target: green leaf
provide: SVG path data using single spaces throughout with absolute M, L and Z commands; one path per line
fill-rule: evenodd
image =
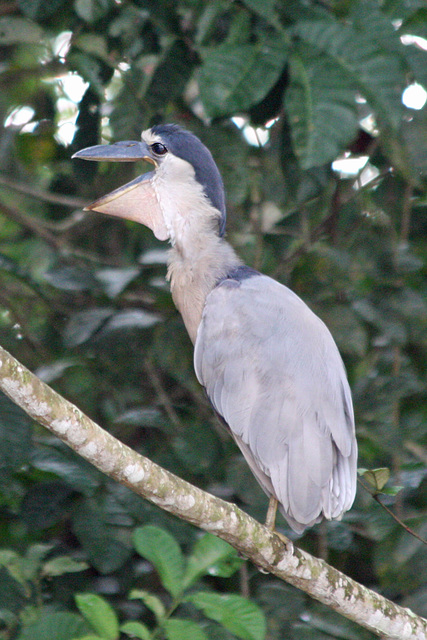
M 242 44 L 250 41 L 252 33 L 252 26 L 250 13 L 245 11 L 237 11 L 233 16 L 230 22 L 226 39 L 223 44 L 227 43 L 229 45 Z
M 187 468 L 192 473 L 208 473 L 217 460 L 219 455 L 218 440 L 212 429 L 201 428 L 199 421 L 192 421 L 188 420 L 186 426 L 185 433 L 176 435 L 173 440 L 172 447 L 176 456 Z
M 385 52 L 393 52 L 404 58 L 407 47 L 403 46 L 399 34 L 396 29 L 396 24 L 391 20 L 389 15 L 382 11 L 380 3 L 374 3 L 369 0 L 360 0 L 351 3 L 349 17 L 353 24 L 353 27 L 357 33 L 361 33 L 365 37 L 371 37 L 380 48 Z
M 107 296 L 113 299 L 123 292 L 127 285 L 135 279 L 140 273 L 140 268 L 128 267 L 126 268 L 107 268 L 101 269 L 96 272 L 96 277 L 101 283 L 101 285 Z
M 53 577 L 63 575 L 67 573 L 71 573 L 83 571 L 90 567 L 87 562 L 77 561 L 69 556 L 59 556 L 47 562 L 43 566 L 43 575 Z
M 19 7 L 25 16 L 35 21 L 42 20 L 56 13 L 58 16 L 60 9 L 61 15 L 66 14 L 64 5 L 69 4 L 67 0 L 54 0 L 47 2 L 44 0 L 18 0 Z
M 23 558 L 16 552 L 10 549 L 0 549 L 0 567 L 4 567 L 12 578 L 17 582 L 22 585 L 26 585 L 26 578 L 23 565 Z
M 78 346 L 86 342 L 96 334 L 105 323 L 114 313 L 114 309 L 104 307 L 87 310 L 73 314 L 67 324 L 64 331 L 64 343 L 68 348 Z
M 407 144 L 403 144 L 404 139 L 403 135 L 410 130 L 412 123 L 405 122 L 400 131 L 397 132 L 390 127 L 383 124 L 378 135 L 378 139 L 382 151 L 396 171 L 409 183 L 413 185 L 420 185 L 420 173 L 417 167 L 414 166 L 413 159 L 425 153 L 424 145 L 418 145 L 422 147 L 422 152 L 412 150 L 409 140 L 406 140 Z M 415 147 L 419 146 L 415 143 Z
M 388 481 L 390 477 L 390 468 L 377 468 L 375 469 L 359 469 L 358 474 L 362 476 L 376 492 L 381 492 L 383 488 Z
M 130 592 L 129 597 L 131 599 L 141 599 L 148 609 L 153 612 L 158 622 L 160 623 L 164 620 L 166 613 L 165 608 L 161 600 L 157 597 L 148 592 L 143 590 L 135 589 Z
M 161 319 L 159 315 L 154 313 L 148 312 L 141 309 L 129 309 L 117 313 L 110 317 L 104 326 L 101 331 L 101 335 L 104 336 L 114 331 L 120 330 L 148 329 L 158 323 Z
M 220 17 L 229 7 L 227 0 L 218 0 L 214 3 L 205 3 L 198 19 L 197 28 L 194 39 L 196 45 L 200 45 L 212 35 L 217 30 L 217 22 Z
M 191 602 L 208 617 L 224 626 L 225 628 L 243 640 L 264 640 L 266 631 L 266 624 L 264 615 L 259 607 L 252 602 L 240 596 L 234 595 L 220 595 L 215 593 L 199 592 L 195 594 L 187 597 L 186 600 Z
M 54 160 L 58 151 L 57 144 L 51 132 L 48 128 L 47 130 L 40 132 L 22 132 L 15 142 L 17 155 L 22 163 L 29 169 L 33 169 L 42 163 L 48 163 Z
M 395 496 L 399 493 L 404 489 L 404 486 L 398 485 L 394 485 L 389 487 L 381 489 L 381 494 L 392 496 Z
M 31 463 L 34 468 L 41 471 L 54 474 L 60 478 L 74 489 L 84 494 L 90 494 L 97 489 L 102 481 L 102 476 L 93 466 L 72 451 L 63 442 L 53 442 L 48 446 L 38 446 L 34 451 L 31 457 Z M 62 493 L 66 498 L 66 492 Z
M 191 76 L 196 59 L 195 55 L 189 49 L 183 40 L 176 39 L 162 56 L 157 65 L 150 80 L 147 84 L 144 94 L 145 99 L 153 109 L 159 109 L 167 102 L 179 97 L 182 93 L 187 83 Z
M 65 291 L 85 291 L 99 288 L 99 285 L 92 272 L 78 267 L 59 263 L 45 272 L 44 277 L 47 282 L 58 289 Z
M 420 6 L 420 8 L 406 16 L 401 25 L 398 31 L 399 35 L 406 34 L 417 35 L 427 40 L 427 7 L 423 6 Z M 423 5 L 421 2 L 420 5 Z
M 2 470 L 14 470 L 27 463 L 29 454 L 32 448 L 31 437 L 31 421 L 25 413 L 4 394 L 0 391 L 0 457 Z
M 78 506 L 73 516 L 73 529 L 88 556 L 91 563 L 102 573 L 108 573 L 116 570 L 126 562 L 131 554 L 132 550 L 122 538 L 120 528 L 115 524 L 116 519 L 119 524 L 130 526 L 132 520 L 108 493 L 102 500 L 88 500 Z
M 39 543 L 30 546 L 27 550 L 24 558 L 23 559 L 23 568 L 25 577 L 29 580 L 33 580 L 41 570 L 44 557 L 52 550 L 54 544 L 47 544 Z
M 285 105 L 288 112 L 294 151 L 302 168 L 307 169 L 333 161 L 354 137 L 358 128 L 357 107 L 355 99 L 355 89 L 348 80 L 346 73 L 328 57 L 313 52 L 300 45 L 290 57 L 290 84 L 286 93 Z
M 18 582 L 23 585 L 28 581 L 33 581 L 41 570 L 43 558 L 50 552 L 53 546 L 52 544 L 46 544 L 38 543 L 28 547 L 24 557 L 21 556 L 14 551 L 7 549 L 0 550 L 0 566 L 4 566 L 10 575 Z
M 110 124 L 112 128 L 113 134 L 116 139 L 137 139 L 141 132 L 141 127 L 145 128 L 149 124 L 145 119 L 147 114 L 143 112 L 140 101 L 136 99 L 137 92 L 134 87 L 139 87 L 144 86 L 147 81 L 146 76 L 138 66 L 133 66 L 128 72 L 123 75 L 124 86 L 115 100 L 116 107 L 113 111 L 110 118 Z M 132 90 L 128 89 L 132 86 Z
M 120 626 L 120 631 L 124 633 L 132 638 L 137 638 L 140 640 L 150 640 L 151 636 L 151 632 L 143 623 L 135 621 L 130 621 L 125 623 Z
M 117 424 L 131 425 L 140 427 L 149 428 L 149 427 L 163 429 L 166 431 L 171 431 L 169 423 L 167 423 L 161 411 L 157 408 L 153 407 L 142 406 L 140 407 L 134 407 L 130 409 L 126 409 L 122 412 L 115 416 L 114 421 Z
M 106 38 L 103 36 L 92 33 L 82 33 L 73 41 L 73 45 L 78 49 L 87 54 L 97 57 L 105 62 L 109 63 L 108 50 Z
M 204 534 L 196 543 L 192 553 L 188 559 L 186 571 L 184 577 L 184 589 L 186 589 L 197 581 L 201 576 L 206 574 L 224 577 L 228 577 L 234 573 L 244 561 L 237 556 L 237 552 L 227 543 L 219 538 L 210 534 Z
M 108 602 L 98 595 L 90 593 L 84 593 L 75 595 L 76 604 L 79 610 L 96 632 L 102 636 L 106 640 L 116 640 L 119 636 L 119 625 L 117 617 L 114 611 Z
M 0 609 L 0 620 L 2 624 L 6 627 L 10 628 L 14 628 L 17 626 L 18 622 L 18 617 L 11 611 L 4 609 Z M 3 585 L 2 584 L 3 588 L 5 587 L 4 583 Z
M 328 305 L 323 306 L 319 314 L 331 332 L 336 342 L 341 354 L 347 354 L 362 358 L 366 354 L 368 347 L 368 338 L 366 330 L 354 311 L 349 305 L 340 304 Z
M 412 71 L 413 79 L 425 87 L 427 84 L 427 76 L 426 53 L 423 49 L 417 47 L 415 43 L 412 45 L 405 47 L 405 54 L 407 62 Z M 427 26 L 427 19 L 426 24 Z
M 208 640 L 208 637 L 200 627 L 200 625 L 192 621 L 173 618 L 165 621 L 164 626 L 165 634 L 168 640 Z
M 91 23 L 96 21 L 103 17 L 112 7 L 112 3 L 111 0 L 75 0 L 74 5 L 75 10 L 78 16 L 87 22 Z
M 287 55 L 287 49 L 285 40 L 277 35 L 271 37 L 256 44 L 222 44 L 206 53 L 199 77 L 199 86 L 201 98 L 209 117 L 219 117 L 240 111 L 244 111 L 261 101 L 276 82 L 283 69 Z
M 43 35 L 43 30 L 35 23 L 22 18 L 11 16 L 7 16 L 0 18 L 0 45 L 10 45 L 16 43 L 39 43 Z
M 250 192 L 251 178 L 251 174 L 248 145 L 242 136 L 240 131 L 235 128 L 212 124 L 204 133 L 203 140 L 210 150 L 217 164 L 224 179 L 228 203 L 235 206 L 242 205 L 246 200 Z M 233 149 L 233 154 L 229 153 L 230 145 Z
M 405 79 L 399 54 L 392 50 L 387 50 L 381 46 L 382 30 L 378 27 L 376 39 L 370 29 L 369 33 L 351 28 L 336 21 L 330 20 L 299 21 L 294 28 L 293 32 L 313 49 L 313 54 L 321 52 L 330 57 L 333 63 L 364 96 L 382 119 L 395 128 L 399 125 L 403 111 L 401 100 L 401 94 L 405 84 Z M 365 16 L 365 23 L 369 22 L 369 16 Z
M 276 4 L 276 0 L 243 0 L 243 4 L 264 19 L 270 24 L 277 28 L 281 28 L 279 20 L 277 15 L 275 6 Z
M 411 164 L 419 175 L 427 176 L 427 145 L 423 144 L 418 144 L 419 140 L 423 139 L 427 130 L 427 110 L 425 107 L 419 111 L 412 112 L 411 118 L 403 123 L 402 134 L 406 144 L 406 148 Z M 427 77 L 426 82 L 427 85 Z
M 67 612 L 53 612 L 41 610 L 39 618 L 34 622 L 24 627 L 20 634 L 18 635 L 17 640 L 61 640 L 80 639 L 87 636 L 89 629 L 86 622 L 78 614 Z
M 344 640 L 368 640 L 373 637 L 370 633 L 362 630 L 353 622 L 344 618 L 335 612 L 315 605 L 309 611 L 305 610 L 302 616 L 304 620 L 304 627 L 298 627 L 298 633 L 297 637 L 302 639 L 325 640 L 335 639 Z
M 111 77 L 112 69 L 99 58 L 81 51 L 73 48 L 67 57 L 69 66 L 72 69 L 77 70 L 84 80 L 90 83 L 92 89 L 101 96 L 103 96 L 105 82 Z
M 136 529 L 133 536 L 134 546 L 138 553 L 152 563 L 158 573 L 163 586 L 170 592 L 172 596 L 176 597 L 182 592 L 183 586 L 184 559 L 180 547 L 174 538 L 165 530 L 155 526 L 148 525 Z

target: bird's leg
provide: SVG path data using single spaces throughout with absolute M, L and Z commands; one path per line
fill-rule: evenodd
M 265 526 L 271 530 L 271 531 L 275 531 L 275 523 L 278 504 L 278 500 L 273 496 L 271 496 L 269 502 L 268 510 L 266 517 Z
M 266 518 L 265 525 L 270 530 L 285 544 L 286 548 L 289 553 L 293 553 L 293 544 L 291 540 L 279 532 L 275 528 L 275 523 L 278 505 L 278 500 L 272 495 L 269 500 L 269 505 Z

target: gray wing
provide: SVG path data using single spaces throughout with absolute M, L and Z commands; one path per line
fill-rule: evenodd
M 323 518 L 339 518 L 353 503 L 356 487 L 356 465 L 357 451 L 351 395 L 343 363 L 332 337 L 325 325 L 295 293 L 269 277 L 258 274 L 241 280 L 225 279 L 208 295 L 195 345 L 194 362 L 196 374 L 216 410 L 225 420 L 259 482 L 266 492 L 279 500 L 284 514 L 293 528 L 299 532 Z

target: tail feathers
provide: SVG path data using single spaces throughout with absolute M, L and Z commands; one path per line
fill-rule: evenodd
M 350 508 L 354 500 L 356 489 L 356 471 L 357 449 L 355 443 L 349 457 L 344 457 L 333 444 L 332 473 L 329 466 L 329 477 L 321 484 L 313 480 L 307 460 L 291 453 L 271 471 L 271 479 L 275 494 L 281 504 L 281 511 L 290 525 L 297 533 L 301 533 L 307 528 L 321 521 L 323 517 L 327 519 L 340 519 L 345 512 Z
M 321 462 L 318 461 L 310 467 L 310 462 L 305 456 L 306 452 L 302 439 L 291 452 L 287 446 L 283 457 L 268 468 L 263 467 L 254 457 L 248 446 L 237 436 L 233 434 L 235 439 L 255 476 L 267 495 L 275 497 L 279 502 L 279 509 L 293 530 L 300 535 L 305 529 L 314 525 L 324 519 L 340 519 L 353 503 L 356 489 L 356 476 L 357 446 L 355 441 L 351 455 L 346 457 L 342 455 L 335 445 L 331 442 L 332 454 L 329 460 L 329 472 L 322 471 L 320 475 L 323 481 L 321 484 L 312 479 L 313 475 L 318 481 Z M 322 452 L 319 448 L 316 455 L 321 456 Z

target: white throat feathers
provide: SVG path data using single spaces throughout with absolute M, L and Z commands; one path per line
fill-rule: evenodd
M 168 266 L 168 277 L 170 281 L 173 300 L 180 312 L 191 339 L 194 344 L 206 297 L 217 282 L 233 268 L 241 263 L 231 246 L 219 236 L 218 231 L 221 214 L 210 202 L 201 185 L 196 181 L 193 167 L 186 161 L 175 157 L 171 163 L 166 157 L 152 179 L 153 184 L 172 247 L 169 254 Z

